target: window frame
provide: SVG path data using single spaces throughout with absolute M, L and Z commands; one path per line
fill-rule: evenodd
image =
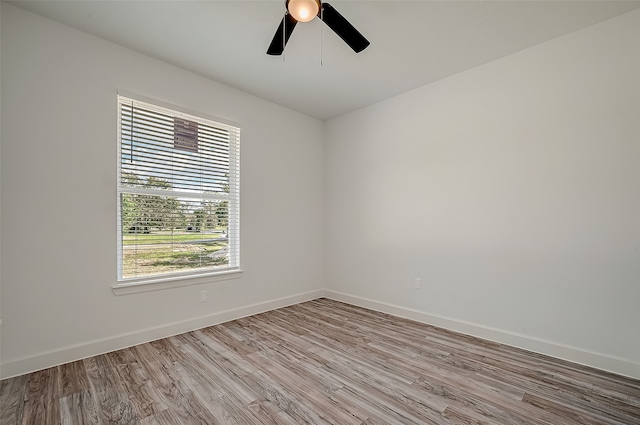
M 239 278 L 242 271 L 240 267 L 240 138 L 241 128 L 238 124 L 197 112 L 193 112 L 177 106 L 131 94 L 118 92 L 117 97 L 117 211 L 117 283 L 111 287 L 116 295 L 152 291 Z M 178 118 L 199 122 L 230 130 L 237 137 L 229 139 L 229 174 L 228 178 L 229 190 L 228 195 L 220 194 L 191 193 L 187 191 L 129 187 L 122 184 L 122 159 L 123 139 L 122 134 L 123 102 L 130 103 L 160 113 L 169 113 Z M 210 267 L 143 276 L 123 277 L 123 248 L 122 197 L 124 193 L 144 194 L 160 196 L 181 196 L 187 194 L 187 199 L 207 199 L 216 201 L 227 200 L 229 209 L 228 226 L 229 267 L 217 269 Z

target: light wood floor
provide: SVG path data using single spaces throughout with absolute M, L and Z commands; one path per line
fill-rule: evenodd
M 242 424 L 535 424 L 563 425 L 580 424 L 640 424 L 640 382 L 600 371 L 326 299 L 320 299 L 2 381 L 0 388 L 0 424 L 137 424 L 141 425 Z

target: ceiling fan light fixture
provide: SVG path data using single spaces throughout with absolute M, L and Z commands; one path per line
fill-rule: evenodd
M 301 22 L 308 22 L 315 18 L 318 14 L 320 10 L 321 6 L 320 0 L 287 0 L 286 6 L 289 13 L 296 21 Z
M 285 0 L 286 11 L 267 50 L 267 54 L 272 55 L 281 55 L 294 29 L 299 22 L 308 22 L 317 16 L 356 53 L 358 53 L 365 49 L 370 43 L 359 31 L 332 6 L 328 3 L 320 0 Z

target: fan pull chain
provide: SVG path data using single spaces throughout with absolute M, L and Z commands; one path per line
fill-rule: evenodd
M 320 29 L 320 62 L 321 68 L 323 65 L 323 34 L 324 26 L 325 25 L 321 24 Z M 321 21 L 325 22 L 324 21 L 324 9 L 321 5 L 320 17 Z

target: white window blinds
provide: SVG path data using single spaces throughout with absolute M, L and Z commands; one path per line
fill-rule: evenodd
M 239 128 L 120 96 L 118 100 L 119 119 L 118 216 L 119 280 L 125 280 L 163 275 L 190 274 L 237 269 L 239 265 Z

